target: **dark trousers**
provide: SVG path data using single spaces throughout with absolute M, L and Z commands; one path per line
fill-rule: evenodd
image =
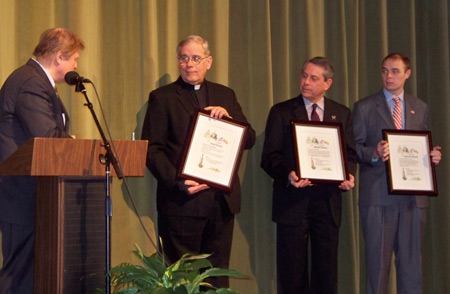
M 33 259 L 34 255 L 34 225 L 18 225 L 2 222 L 0 222 L 0 227 L 2 234 L 2 245 L 3 265 L 0 271 L 0 294 L 29 294 L 33 293 L 34 265 Z
M 208 258 L 214 267 L 226 269 L 229 268 L 229 262 L 231 250 L 234 222 L 234 215 L 230 213 L 222 213 L 221 208 L 217 207 L 207 217 L 171 216 L 160 213 L 158 215 L 158 232 L 162 240 L 163 251 L 171 264 L 176 261 L 186 253 L 192 253 L 196 254 L 203 253 L 213 254 Z M 221 288 L 229 288 L 229 281 L 228 277 L 217 277 L 207 281 L 216 287 Z
M 331 214 L 328 200 L 319 200 L 315 201 L 309 201 L 307 212 L 304 219 L 300 225 L 293 225 L 277 224 L 277 288 L 278 294 L 298 294 L 319 293 L 330 294 L 337 293 L 337 261 L 339 228 L 335 224 Z M 311 278 L 309 283 L 308 264 L 308 248 L 309 238 L 311 243 Z

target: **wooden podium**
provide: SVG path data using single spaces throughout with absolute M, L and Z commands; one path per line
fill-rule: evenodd
M 56 294 L 81 293 L 95 293 L 96 288 L 105 290 L 106 254 L 106 213 L 105 209 L 106 179 L 105 165 L 100 164 L 99 156 L 105 153 L 101 140 L 91 140 L 51 138 L 33 138 L 26 143 L 0 165 L 1 176 L 36 176 L 36 225 L 35 246 L 34 293 Z M 115 140 L 111 145 L 115 147 L 117 158 L 121 165 L 124 177 L 144 176 L 148 141 Z M 111 164 L 111 175 L 115 174 Z

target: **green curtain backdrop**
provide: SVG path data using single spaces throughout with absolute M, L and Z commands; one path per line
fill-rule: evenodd
M 78 72 L 96 84 L 113 139 L 130 139 L 133 131 L 139 139 L 149 91 L 175 80 L 178 75 L 175 49 L 179 40 L 190 34 L 199 34 L 209 40 L 214 62 L 206 78 L 229 86 L 234 89 L 247 117 L 257 132 L 257 143 L 253 149 L 245 153 L 240 170 L 244 196 L 241 213 L 237 217 L 232 250 L 231 267 L 250 276 L 250 280 L 232 280 L 231 287 L 243 293 L 276 293 L 275 260 L 275 227 L 271 220 L 271 180 L 259 167 L 266 119 L 271 105 L 297 95 L 302 62 L 307 58 L 323 54 L 334 62 L 336 73 L 333 85 L 327 96 L 352 108 L 354 102 L 381 88 L 380 63 L 383 57 L 392 51 L 402 51 L 411 58 L 413 74 L 405 87 L 407 91 L 421 98 L 430 105 L 430 125 L 434 144 L 443 146 L 443 159 L 437 169 L 439 197 L 432 199 L 429 209 L 426 238 L 423 250 L 424 293 L 450 293 L 450 238 L 448 232 L 450 225 L 449 161 L 450 65 L 449 40 L 450 0 L 271 0 L 59 0 L 0 0 L 0 80 L 1 84 L 15 68 L 25 63 L 32 53 L 41 32 L 50 27 L 61 26 L 71 29 L 85 40 L 87 46 L 80 58 Z M 358 194 L 356 189 L 344 197 L 339 253 L 339 293 L 365 293 L 364 241 L 361 232 L 358 208 Z M 135 242 L 149 254 L 155 250 L 142 229 L 121 181 L 113 180 L 112 265 L 125 261 L 136 261 L 132 253 Z M 72 133 L 83 139 L 100 138 L 87 107 L 83 106 L 84 98 L 67 85 L 60 85 L 58 89 L 72 117 Z M 129 178 L 129 184 L 143 222 L 154 239 L 156 182 L 147 170 L 145 178 Z M 97 112 L 100 111 L 92 88 L 88 86 L 88 92 Z M 394 293 L 395 280 L 392 276 L 390 293 Z

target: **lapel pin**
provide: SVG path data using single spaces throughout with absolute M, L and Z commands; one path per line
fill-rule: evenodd
M 415 111 L 413 110 L 410 111 L 411 114 L 415 114 Z
M 333 115 L 331 116 L 332 120 L 336 120 L 336 115 Z

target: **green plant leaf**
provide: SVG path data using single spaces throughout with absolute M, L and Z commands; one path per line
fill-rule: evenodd
M 164 287 L 159 287 L 154 289 L 150 292 L 147 293 L 151 294 L 175 294 L 176 292 L 171 289 L 163 288 Z
M 213 267 L 211 263 L 208 259 L 199 259 L 189 264 L 189 268 L 192 270 L 198 271 L 198 270 L 206 268 L 211 268 Z
M 233 294 L 240 293 L 229 289 L 216 289 L 210 284 L 204 281 L 208 277 L 228 276 L 242 278 L 248 277 L 234 270 L 213 268 L 211 263 L 207 258 L 212 254 L 184 254 L 180 259 L 170 266 L 165 265 L 164 257 L 157 253 L 155 253 L 150 256 L 145 256 L 139 246 L 135 244 L 136 250 L 133 251 L 142 261 L 143 265 L 135 265 L 128 263 L 123 263 L 115 267 L 110 270 L 111 279 L 115 294 L 195 294 L 200 293 L 211 294 L 215 293 L 226 294 Z M 210 288 L 204 291 L 204 287 Z M 202 286 L 202 291 L 199 287 Z
M 208 269 L 200 274 L 198 278 L 206 279 L 207 278 L 211 277 L 228 276 L 238 278 L 248 278 L 248 276 L 242 274 L 234 270 L 230 269 L 210 268 L 212 269 Z
M 179 294 L 189 294 L 189 293 L 185 287 L 179 287 L 175 289 L 174 293 Z
M 150 256 L 145 256 L 140 248 L 137 244 L 135 244 L 136 250 L 133 251 L 143 262 L 147 269 L 152 272 L 155 276 L 161 277 L 164 273 L 166 270 L 166 266 L 163 258 L 160 254 L 156 253 L 155 253 Z
M 221 294 L 240 294 L 238 293 L 240 292 L 236 291 L 226 288 L 222 288 L 215 291 L 217 292 L 214 293 Z

